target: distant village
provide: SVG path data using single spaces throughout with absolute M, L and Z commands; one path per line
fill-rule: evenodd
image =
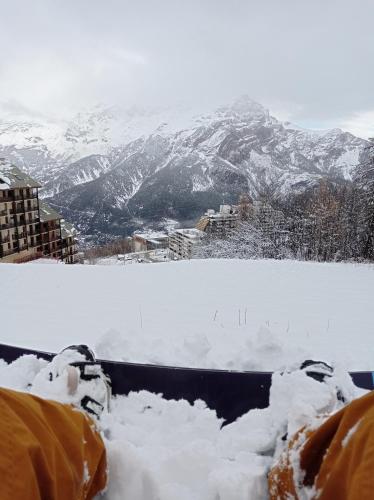
M 125 264 L 142 263 L 151 263 L 194 258 L 199 245 L 208 235 L 223 239 L 229 231 L 239 227 L 239 223 L 256 217 L 260 221 L 265 232 L 268 224 L 270 232 L 275 221 L 280 228 L 284 219 L 283 212 L 275 210 L 265 202 L 252 200 L 247 194 L 242 194 L 238 201 L 238 205 L 220 205 L 219 210 L 209 209 L 200 217 L 195 227 L 176 229 L 166 232 L 134 232 L 133 236 L 129 238 L 132 252 L 117 255 L 117 259 Z
M 84 255 L 78 251 L 78 231 L 55 210 L 39 199 L 39 190 L 42 186 L 32 178 L 4 159 L 0 159 L 0 263 L 21 263 L 43 258 L 73 264 L 78 262 L 95 263 L 93 259 L 84 260 Z M 267 219 L 282 218 L 282 213 L 275 211 L 269 206 L 259 202 L 253 202 L 248 195 L 244 194 L 238 199 L 238 205 L 221 205 L 218 212 L 209 208 L 197 222 L 196 227 L 176 229 L 167 232 L 136 232 L 127 240 L 132 251 L 114 255 L 116 259 L 124 264 L 164 262 L 172 260 L 189 259 L 194 257 L 196 247 L 208 234 L 223 238 L 227 231 L 237 227 L 241 220 L 245 220 L 255 213 L 265 215 Z

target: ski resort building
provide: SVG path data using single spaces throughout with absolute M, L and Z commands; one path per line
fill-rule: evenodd
M 40 228 L 41 246 L 40 250 L 45 257 L 49 257 L 61 260 L 67 263 L 72 264 L 77 262 L 77 256 L 78 252 L 76 242 L 77 232 L 73 225 L 64 220 L 61 215 L 52 208 L 43 202 L 40 202 Z
M 195 245 L 200 242 L 205 235 L 204 231 L 194 228 L 189 229 L 180 229 L 173 232 L 169 235 L 169 249 L 173 258 L 177 259 L 189 259 L 193 257 L 194 249 Z
M 239 215 L 237 207 L 229 205 L 221 205 L 218 213 L 212 209 L 208 209 L 206 213 L 201 217 L 196 226 L 198 230 L 205 232 L 209 234 L 223 234 L 228 230 L 237 226 L 239 219 Z
M 57 259 L 61 259 L 62 254 L 61 241 L 62 238 L 61 233 L 61 221 L 62 217 L 54 210 L 43 202 L 40 202 L 39 206 L 40 220 L 40 246 L 39 250 L 42 252 L 43 256 L 50 257 Z
M 0 159 L 0 262 L 17 263 L 25 262 L 43 257 L 49 257 L 74 263 L 76 259 L 76 240 L 63 239 L 61 224 L 63 217 L 50 207 L 39 200 L 39 190 L 42 186 L 28 175 L 4 159 Z M 66 261 L 63 256 L 63 248 L 69 249 L 69 255 Z
M 23 262 L 38 258 L 39 234 L 39 209 L 38 190 L 42 186 L 16 167 L 12 167 L 6 162 L 0 160 L 0 261 L 5 262 Z
M 169 237 L 166 233 L 160 232 L 153 232 L 149 233 L 133 233 L 133 248 L 134 252 L 140 252 L 159 249 L 163 249 L 168 248 Z

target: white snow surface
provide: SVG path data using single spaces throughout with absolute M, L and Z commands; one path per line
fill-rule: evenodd
M 311 357 L 340 363 L 350 370 L 372 370 L 374 361 L 374 310 L 372 306 L 374 287 L 374 267 L 370 265 L 305 263 L 291 261 L 194 260 L 135 266 L 47 266 L 0 264 L 0 271 L 0 341 L 21 346 L 56 351 L 71 343 L 86 343 L 95 349 L 100 358 L 183 366 L 255 370 L 281 369 L 288 364 Z
M 317 427 L 326 416 L 342 407 L 336 396 L 337 387 L 348 402 L 364 392 L 354 386 L 346 369 L 373 369 L 372 339 L 374 320 L 372 302 L 374 283 L 374 267 L 367 265 L 303 263 L 288 261 L 219 261 L 190 261 L 134 266 L 68 266 L 0 265 L 1 316 L 0 341 L 23 346 L 56 351 L 69 344 L 83 342 L 95 347 L 96 353 L 103 358 L 191 366 L 237 369 L 281 369 L 273 375 L 269 408 L 251 411 L 235 422 L 221 429 L 222 420 L 202 402 L 168 401 L 157 395 L 144 391 L 114 398 L 111 411 L 102 415 L 100 427 L 107 448 L 109 465 L 109 484 L 103 500 L 264 500 L 268 498 L 266 475 L 274 460 L 281 454 L 285 444 L 281 436 L 291 435 L 302 426 Z M 33 356 L 24 356 L 10 365 L 0 360 L 0 385 L 65 402 L 77 402 L 66 394 L 64 377 L 49 386 L 45 373 L 46 362 Z M 306 356 L 334 362 L 335 375 L 322 384 L 295 369 Z M 294 456 L 295 471 L 299 464 Z

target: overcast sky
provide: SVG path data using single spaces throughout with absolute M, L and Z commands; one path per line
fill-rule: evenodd
M 273 114 L 308 127 L 320 128 L 340 126 L 362 136 L 374 135 L 374 0 L 58 0 L 2 0 L 1 5 L 0 30 L 1 53 L 0 62 L 0 101 L 9 103 L 9 110 L 21 105 L 39 112 L 64 115 L 81 107 L 97 103 L 131 105 L 173 105 L 179 102 L 192 104 L 198 108 L 225 103 L 244 93 L 270 108 Z

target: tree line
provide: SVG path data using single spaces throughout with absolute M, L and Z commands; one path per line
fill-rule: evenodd
M 84 260 L 87 260 L 89 264 L 96 264 L 98 259 L 112 256 L 120 254 L 124 254 L 132 252 L 132 244 L 129 238 L 123 239 L 117 239 L 110 242 L 105 245 L 98 247 L 94 247 L 85 249 L 84 254 Z
M 324 178 L 314 187 L 297 196 L 291 196 L 284 200 L 275 200 L 265 197 L 251 205 L 239 222 L 238 227 L 222 235 L 212 234 L 205 239 L 195 253 L 198 258 L 292 258 L 304 260 L 329 261 L 374 261 L 374 142 L 369 146 L 365 160 L 356 168 L 352 182 L 333 182 Z

